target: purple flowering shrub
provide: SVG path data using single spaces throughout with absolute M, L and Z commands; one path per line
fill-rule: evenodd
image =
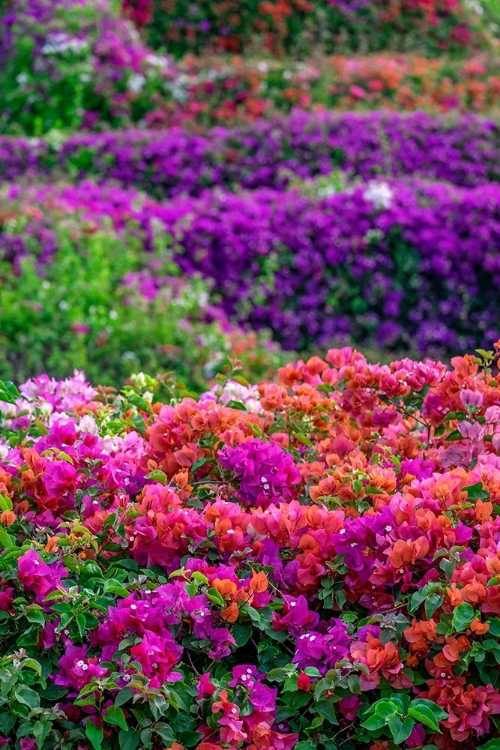
M 424 747 L 428 750 L 493 750 L 500 730 L 500 586 L 499 582 L 500 414 L 500 340 L 493 350 L 454 358 L 450 366 L 430 360 L 373 365 L 349 347 L 285 366 L 273 379 L 250 386 L 224 380 L 195 400 L 173 381 L 135 375 L 121 391 L 91 385 L 80 371 L 60 382 L 44 374 L 18 387 L 0 380 L 0 745 L 17 750 L 245 750 L 392 750 Z
M 386 177 L 412 176 L 445 181 L 461 186 L 476 186 L 486 182 L 499 180 L 500 131 L 496 121 L 475 116 L 450 117 L 434 116 L 421 112 L 406 114 L 390 112 L 314 114 L 296 112 L 285 118 L 229 129 L 215 128 L 207 135 L 194 135 L 178 129 L 162 132 L 150 132 L 141 130 L 73 135 L 57 143 L 50 140 L 0 137 L 0 178 L 4 181 L 39 180 L 47 177 L 80 180 L 94 177 L 98 180 L 115 180 L 125 187 L 136 187 L 158 198 L 188 194 L 198 195 L 207 188 L 215 187 L 256 189 L 260 187 L 283 188 L 295 179 L 306 179 L 319 175 L 326 175 L 337 169 L 368 179 L 382 174 Z
M 459 189 L 446 184 L 413 180 L 388 182 L 376 180 L 325 197 L 303 196 L 297 192 L 261 191 L 236 196 L 212 191 L 197 199 L 179 200 L 163 207 L 161 215 L 180 248 L 179 264 L 186 273 L 198 271 L 214 282 L 213 292 L 218 293 L 227 312 L 255 327 L 270 328 L 284 347 L 299 350 L 341 339 L 403 350 L 414 348 L 420 352 L 459 351 L 465 346 L 479 346 L 483 338 L 497 335 L 499 314 L 497 288 L 500 281 L 497 249 L 500 241 L 500 190 L 494 183 L 473 189 Z
M 254 329 L 269 329 L 286 348 L 300 350 L 337 341 L 351 341 L 398 351 L 454 352 L 480 345 L 482 339 L 495 337 L 498 329 L 500 268 L 497 249 L 500 242 L 500 186 L 492 183 L 470 189 L 415 180 L 376 180 L 360 183 L 321 181 L 287 192 L 260 190 L 235 195 L 220 191 L 208 191 L 199 198 L 179 198 L 164 205 L 135 191 L 84 183 L 79 187 L 55 186 L 17 187 L 6 190 L 1 201 L 0 251 L 14 279 L 0 297 L 12 299 L 12 283 L 19 287 L 13 300 L 0 306 L 15 311 L 10 347 L 25 359 L 30 356 L 22 342 L 26 326 L 36 326 L 37 312 L 31 311 L 31 322 L 20 325 L 19 299 L 26 300 L 29 279 L 30 299 L 49 309 L 55 295 L 38 290 L 40 277 L 52 276 L 54 288 L 64 295 L 65 284 L 60 280 L 68 231 L 87 247 L 95 230 L 103 231 L 111 223 L 115 239 L 90 269 L 95 276 L 95 264 L 112 264 L 114 281 L 112 299 L 119 295 L 130 326 L 137 313 L 136 331 L 140 329 L 141 308 L 148 314 L 181 294 L 180 270 L 188 279 L 200 274 L 210 285 L 210 290 L 197 289 L 210 316 L 226 317 Z M 87 323 L 92 327 L 88 344 L 115 325 L 91 314 L 90 291 L 82 289 L 82 299 L 88 299 L 88 309 L 74 311 L 72 324 Z M 117 251 L 116 241 L 134 249 L 131 259 Z M 108 347 L 124 344 L 115 331 L 108 339 Z M 99 304 L 118 309 L 100 293 Z M 6 362 L 15 362 L 5 341 Z M 155 347 L 152 333 L 140 335 Z M 78 367 L 93 367 L 88 361 L 77 360 Z M 27 277 L 26 263 L 37 273 Z M 178 266 L 175 274 L 170 266 L 173 258 Z M 102 349 L 102 358 L 109 356 L 109 348 Z M 118 380 L 125 372 L 112 370 Z M 136 350 L 131 341 L 126 350 Z

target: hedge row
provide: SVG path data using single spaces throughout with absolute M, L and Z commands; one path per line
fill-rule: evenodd
M 140 28 L 146 24 L 150 41 L 154 46 L 163 46 L 179 56 L 189 53 L 199 54 L 207 50 L 233 53 L 263 48 L 275 55 L 287 53 L 304 55 L 322 49 L 328 51 L 359 51 L 387 49 L 425 49 L 426 54 L 439 54 L 446 50 L 459 53 L 485 42 L 485 36 L 473 15 L 463 2 L 452 0 L 400 0 L 397 4 L 366 0 L 199 0 L 195 4 L 189 0 L 123 0 L 122 6 Z
M 43 265 L 57 256 L 57 237 L 50 225 L 50 212 L 57 203 L 63 215 L 79 212 L 82 226 L 91 219 L 90 227 L 110 217 L 119 231 L 140 238 L 144 251 L 143 265 L 158 241 L 169 243 L 184 274 L 199 272 L 213 283 L 213 301 L 220 301 L 228 315 L 253 327 L 269 327 L 284 346 L 295 350 L 335 340 L 349 340 L 402 350 L 415 348 L 424 352 L 475 347 L 497 335 L 500 312 L 498 289 L 500 282 L 500 186 L 492 184 L 473 189 L 458 188 L 442 183 L 431 184 L 415 179 L 388 183 L 375 180 L 325 197 L 309 194 L 263 190 L 237 195 L 214 190 L 198 198 L 184 197 L 163 205 L 124 189 L 86 185 L 57 191 L 46 186 L 29 190 L 12 189 L 11 207 L 31 206 L 31 217 L 13 233 L 7 219 L 0 241 L 11 262 L 35 250 Z M 150 264 L 140 287 L 147 298 L 166 283 Z M 32 212 L 35 205 L 42 208 L 38 216 Z M 8 217 L 8 200 L 3 207 Z
M 367 178 L 380 174 L 396 176 L 412 175 L 451 182 L 460 186 L 475 186 L 488 181 L 500 181 L 500 128 L 495 121 L 473 116 L 448 119 L 419 112 L 411 114 L 379 113 L 310 114 L 295 112 L 290 117 L 270 122 L 262 122 L 235 129 L 216 128 L 206 136 L 192 135 L 176 129 L 162 133 L 135 131 L 77 134 L 64 141 L 0 137 L 0 178 L 7 181 L 62 175 L 77 178 L 94 177 L 100 180 L 115 180 L 124 186 L 135 186 L 157 197 L 169 197 L 181 194 L 196 195 L 210 187 L 282 188 L 297 178 L 306 178 L 338 169 Z

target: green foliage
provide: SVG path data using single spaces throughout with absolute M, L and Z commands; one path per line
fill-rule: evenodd
M 167 285 L 154 299 L 148 300 L 137 291 L 122 284 L 126 273 L 140 270 L 144 251 L 133 241 L 133 232 L 124 239 L 112 231 L 84 232 L 70 224 L 57 228 L 59 249 L 55 259 L 40 269 L 35 261 L 36 248 L 34 243 L 32 256 L 21 261 L 21 269 L 18 274 L 9 263 L 0 264 L 0 316 L 2 323 L 0 333 L 0 378 L 22 380 L 46 371 L 56 377 L 66 377 L 76 369 L 83 370 L 95 382 L 117 384 L 136 372 L 144 370 L 154 373 L 173 372 L 189 389 L 202 390 L 208 380 L 228 367 L 233 344 L 217 322 L 206 323 L 204 308 L 207 298 L 206 285 L 198 278 L 192 278 L 176 291 Z M 250 353 L 252 361 L 246 375 L 260 374 L 273 358 L 257 342 Z M 177 269 L 164 248 L 156 258 L 160 269 L 172 276 L 172 284 L 178 284 Z M 11 385 L 4 384 L 3 401 L 15 397 Z M 236 338 L 243 342 L 245 338 L 235 333 Z

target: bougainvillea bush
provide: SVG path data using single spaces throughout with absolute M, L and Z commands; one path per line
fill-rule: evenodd
M 162 103 L 167 85 L 175 71 L 168 58 L 154 54 L 142 43 L 134 26 L 119 15 L 112 0 L 8 0 L 0 5 L 0 84 L 2 91 L 0 111 L 0 129 L 4 132 L 24 133 L 38 135 L 53 130 L 129 125 L 141 119 L 145 113 Z
M 497 121 L 476 116 L 436 116 L 422 112 L 407 114 L 388 112 L 353 113 L 308 113 L 297 111 L 287 117 L 249 124 L 236 128 L 215 128 L 205 135 L 191 134 L 179 128 L 160 132 L 140 130 L 77 134 L 64 138 L 37 139 L 0 136 L 0 179 L 13 183 L 59 177 L 76 181 L 87 177 L 116 181 L 125 186 L 134 186 L 160 198 L 186 194 L 195 195 L 210 187 L 283 188 L 295 179 L 330 173 L 336 168 L 367 179 L 382 174 L 386 177 L 415 175 L 429 179 L 444 180 L 460 186 L 475 186 L 490 181 L 500 181 L 500 130 Z
M 398 3 L 364 0 L 213 0 L 123 0 L 122 6 L 127 14 L 134 19 L 140 29 L 149 24 L 149 38 L 154 46 L 163 46 L 181 56 L 187 52 L 198 54 L 207 50 L 237 52 L 263 48 L 274 54 L 293 53 L 302 55 L 322 49 L 329 51 L 338 51 L 424 48 L 427 53 L 434 54 L 450 51 L 460 54 L 475 46 L 485 42 L 485 35 L 465 3 L 454 0 L 403 0 Z
M 223 310 L 211 304 L 208 285 L 197 276 L 183 277 L 169 250 L 165 230 L 159 231 L 152 219 L 144 232 L 136 219 L 138 196 L 129 190 L 95 188 L 85 183 L 78 188 L 38 189 L 38 201 L 27 192 L 21 199 L 14 188 L 11 200 L 0 200 L 0 378 L 27 377 L 48 369 L 59 377 L 71 374 L 75 367 L 84 368 L 95 379 L 108 384 L 120 383 L 133 372 L 144 367 L 153 372 L 174 371 L 189 389 L 201 390 L 207 380 L 228 367 L 228 356 L 243 360 L 246 376 L 261 377 L 279 361 L 279 352 L 262 336 L 242 331 L 229 322 Z
M 122 392 L 90 386 L 81 372 L 59 383 L 44 375 L 24 383 L 18 392 L 11 382 L 1 384 L 0 494 L 0 617 L 3 626 L 0 654 L 0 730 L 2 744 L 19 750 L 169 748 L 280 750 L 395 750 L 399 747 L 450 750 L 496 747 L 500 723 L 500 557 L 500 382 L 497 366 L 498 349 L 454 358 L 450 366 L 429 360 L 372 365 L 349 347 L 286 366 L 275 380 L 254 385 L 225 379 L 196 400 L 180 396 L 173 382 L 138 374 Z
M 295 106 L 305 110 L 319 111 L 323 109 L 352 110 L 390 109 L 402 111 L 426 110 L 440 112 L 459 111 L 482 113 L 498 111 L 500 87 L 497 62 L 494 56 L 479 56 L 466 60 L 455 60 L 445 57 L 431 60 L 410 55 L 385 54 L 350 58 L 338 55 L 309 61 L 284 61 L 273 59 L 250 60 L 240 57 L 187 57 L 177 64 L 179 71 L 163 104 L 145 115 L 144 122 L 149 127 L 181 125 L 196 130 L 219 124 L 230 125 L 276 116 L 277 112 L 290 112 Z
M 50 349 L 50 363 L 59 374 L 61 361 L 69 373 L 72 360 L 102 379 L 108 361 L 116 383 L 136 366 L 157 368 L 157 354 L 169 340 L 182 344 L 185 330 L 178 330 L 182 313 L 195 320 L 227 317 L 244 327 L 269 329 L 286 348 L 303 352 L 341 340 L 394 351 L 454 353 L 494 338 L 498 330 L 500 270 L 500 186 L 494 183 L 471 189 L 417 180 L 375 180 L 357 183 L 336 175 L 307 182 L 288 192 L 261 190 L 237 194 L 210 190 L 199 198 L 181 198 L 161 204 L 133 190 L 84 183 L 79 187 L 45 185 L 11 188 L 0 199 L 0 252 L 5 259 L 7 284 L 0 288 L 0 314 L 4 323 L 0 341 L 7 373 L 37 373 Z M 181 347 L 188 360 L 180 359 L 174 369 L 190 372 L 197 350 L 190 336 Z M 114 239 L 101 246 L 91 232 L 113 223 Z M 179 270 L 189 279 L 201 274 L 210 286 L 209 290 L 198 280 L 189 285 L 179 279 Z M 173 318 L 161 312 L 163 304 L 174 310 Z M 76 287 L 82 277 L 82 292 L 69 295 Z M 48 323 L 40 332 L 40 313 Z M 180 350 L 168 350 L 175 361 Z M 135 249 L 130 258 L 124 250 L 131 246 Z M 75 234 L 68 250 L 68 232 Z

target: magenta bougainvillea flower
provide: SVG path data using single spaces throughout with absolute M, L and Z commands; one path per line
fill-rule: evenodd
M 24 553 L 18 560 L 18 575 L 20 583 L 25 590 L 33 593 L 39 602 L 43 602 L 47 594 L 62 586 L 61 582 L 63 578 L 67 577 L 68 573 L 60 560 L 58 560 L 50 564 L 45 563 L 37 552 L 32 549 Z
M 238 496 L 245 504 L 266 506 L 275 501 L 290 501 L 296 494 L 296 487 L 300 480 L 300 474 L 290 455 L 278 446 L 266 443 L 256 438 L 239 446 L 225 448 L 219 454 L 219 460 L 224 469 L 233 472 L 238 482 Z

